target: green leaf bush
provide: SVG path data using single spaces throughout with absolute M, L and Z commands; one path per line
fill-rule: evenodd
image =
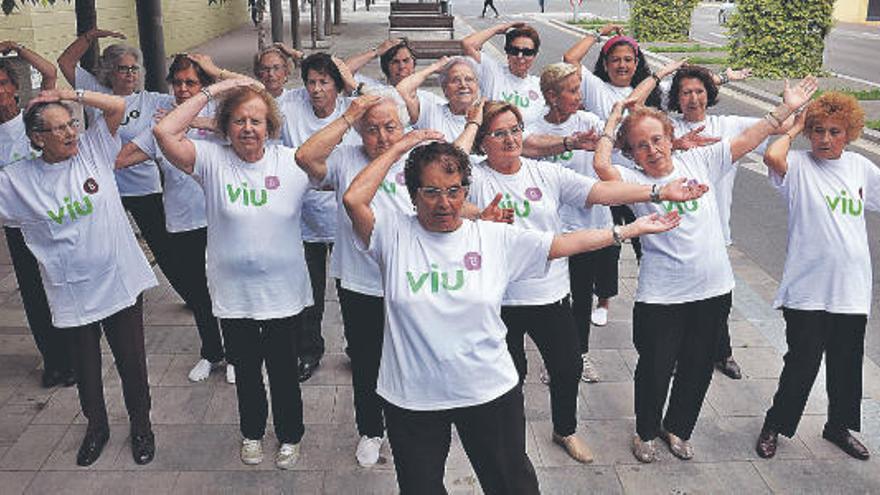
M 739 0 L 735 11 L 728 21 L 730 63 L 736 67 L 751 67 L 755 76 L 766 78 L 803 77 L 810 74 L 820 74 L 822 70 L 822 58 L 825 36 L 831 30 L 834 0 L 814 0 L 806 1 L 784 0 Z
M 686 41 L 689 37 L 692 13 L 700 0 L 632 0 L 630 23 L 634 36 L 639 42 L 666 41 Z

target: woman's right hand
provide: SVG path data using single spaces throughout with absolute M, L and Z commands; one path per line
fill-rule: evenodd
M 223 80 L 213 84 L 207 88 L 212 97 L 216 97 L 224 92 L 236 87 L 245 86 L 249 86 L 260 89 L 264 89 L 263 84 L 253 79 L 246 77 L 240 78 L 232 78 Z
M 89 41 L 94 41 L 92 40 L 108 37 L 116 38 L 121 39 L 127 39 L 126 35 L 120 32 L 93 28 L 82 35 Z
M 482 97 L 477 100 L 467 110 L 466 122 L 475 122 L 479 125 L 482 125 L 483 121 L 483 112 L 484 106 L 487 100 L 485 97 Z
M 624 34 L 624 30 L 622 25 L 610 23 L 601 27 L 598 31 L 599 35 L 606 36 L 613 32 L 620 35 Z
M 430 65 L 429 68 L 431 72 L 435 72 L 441 69 L 446 66 L 446 64 L 452 59 L 448 56 L 444 56 L 439 59 Z
M 362 95 L 352 100 L 348 108 L 344 113 L 344 115 L 348 122 L 355 122 L 361 118 L 369 109 L 381 100 L 381 96 L 374 94 L 365 94 L 367 95 Z
M 621 228 L 625 238 L 635 237 L 646 234 L 653 234 L 665 232 L 677 227 L 681 221 L 681 217 L 677 211 L 672 212 L 662 215 L 655 213 L 637 218 L 636 221 Z M 632 236 L 627 235 L 630 228 L 636 233 Z

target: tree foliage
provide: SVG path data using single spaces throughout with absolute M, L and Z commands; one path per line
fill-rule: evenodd
M 756 76 L 769 78 L 800 77 L 821 72 L 825 37 L 832 27 L 832 15 L 834 0 L 795 1 L 791 0 L 739 0 L 736 11 L 728 22 L 730 38 L 729 49 L 731 64 L 738 67 L 750 67 Z
M 0 8 L 5 15 L 9 15 L 14 9 L 19 8 L 19 3 L 23 4 L 40 5 L 45 6 L 54 5 L 56 2 L 56 0 L 2 0 L 0 3 Z M 70 3 L 70 0 L 67 0 L 67 3 Z
M 635 37 L 639 42 L 658 41 L 687 41 L 690 30 L 692 13 L 700 0 L 631 0 L 632 4 L 630 22 Z

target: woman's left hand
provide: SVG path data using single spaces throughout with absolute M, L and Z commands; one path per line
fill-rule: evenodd
M 747 68 L 736 70 L 732 68 L 728 67 L 725 72 L 726 76 L 727 76 L 729 81 L 738 81 L 746 79 L 752 75 L 751 69 Z
M 709 186 L 705 184 L 700 183 L 695 180 L 690 180 L 686 178 L 678 178 L 664 185 L 660 191 L 660 196 L 663 200 L 679 202 L 692 200 L 700 197 L 709 190 Z
M 817 79 L 813 76 L 808 76 L 792 87 L 786 79 L 783 92 L 783 102 L 793 111 L 797 110 L 809 101 L 818 88 Z
M 499 204 L 503 196 L 498 192 L 493 200 L 479 215 L 479 219 L 492 222 L 512 224 L 514 219 L 514 210 L 511 208 L 500 208 Z
M 485 104 L 487 100 L 485 97 L 482 97 L 477 100 L 467 109 L 467 113 L 466 122 L 475 122 L 481 126 L 483 122 L 483 109 Z
M 27 107 L 29 109 L 39 103 L 59 102 L 63 100 L 71 100 L 76 98 L 76 94 L 71 89 L 48 89 L 40 91 L 38 95 L 29 101 Z
M 721 141 L 721 138 L 717 137 L 700 135 L 705 130 L 705 126 L 700 126 L 673 140 L 673 150 L 688 150 L 693 148 L 711 145 Z
M 211 95 L 215 97 L 220 94 L 233 88 L 241 86 L 250 86 L 256 88 L 263 89 L 264 87 L 262 83 L 253 79 L 246 77 L 240 78 L 232 78 L 223 80 L 213 84 L 207 88 Z

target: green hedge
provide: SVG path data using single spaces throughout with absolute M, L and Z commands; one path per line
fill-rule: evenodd
M 834 0 L 793 1 L 789 0 L 740 0 L 737 4 L 737 9 L 728 22 L 730 38 L 729 44 L 731 64 L 737 67 L 750 67 L 756 76 L 770 78 L 793 77 L 803 77 L 810 74 L 819 74 L 822 70 L 822 57 L 825 36 L 831 29 Z
M 700 0 L 632 0 L 630 23 L 632 27 L 634 37 L 640 42 L 663 41 L 684 41 L 688 40 L 690 29 L 692 12 Z

